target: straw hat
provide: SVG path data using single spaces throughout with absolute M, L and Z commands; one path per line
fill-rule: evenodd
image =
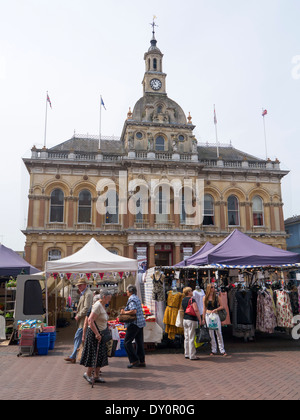
M 84 278 L 80 278 L 76 285 L 75 286 L 83 285 L 84 284 L 88 284 L 88 281 Z

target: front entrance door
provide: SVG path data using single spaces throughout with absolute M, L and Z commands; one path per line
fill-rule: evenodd
M 156 244 L 155 247 L 155 266 L 171 266 L 173 262 L 173 258 L 172 245 L 170 244 Z

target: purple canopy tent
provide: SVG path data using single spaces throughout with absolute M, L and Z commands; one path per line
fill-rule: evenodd
M 217 264 L 225 266 L 269 266 L 282 266 L 288 264 L 295 264 L 300 263 L 300 254 L 287 251 L 265 244 L 252 238 L 236 229 L 232 233 L 217 245 L 205 252 L 198 255 L 191 264 L 197 266 Z
M 191 256 L 187 258 L 174 266 L 177 267 L 183 267 L 194 264 L 194 261 L 197 261 L 197 258 L 202 254 L 208 251 L 212 248 L 214 247 L 210 242 L 206 242 L 198 251 Z
M 27 262 L 13 250 L 4 246 L 5 245 L 0 245 L 0 276 L 6 277 L 11 276 L 15 277 L 20 274 L 32 274 L 40 271 L 34 267 Z

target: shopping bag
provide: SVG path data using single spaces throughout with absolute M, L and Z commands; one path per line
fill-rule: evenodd
M 175 323 L 175 326 L 179 328 L 183 328 L 183 323 L 184 311 L 180 309 L 179 308 Z
M 208 328 L 212 330 L 217 330 L 218 328 L 218 316 L 217 318 L 216 314 L 212 313 L 210 315 L 209 313 L 208 320 Z
M 202 326 L 196 329 L 196 339 L 197 343 L 209 343 L 211 340 L 208 328 L 206 326 Z
M 197 337 L 195 334 L 194 341 L 194 345 L 196 349 L 202 346 L 204 343 L 198 342 L 197 341 Z

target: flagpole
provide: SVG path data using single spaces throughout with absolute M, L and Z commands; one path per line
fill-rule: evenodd
M 266 157 L 266 161 L 268 159 L 267 150 L 266 132 L 265 125 L 265 121 L 264 108 L 262 108 L 263 123 L 264 129 L 265 146 Z
M 217 122 L 215 110 L 215 104 L 214 107 L 214 118 L 215 128 L 216 136 L 217 152 L 217 158 L 219 158 L 219 145 L 218 141 L 217 126 Z
M 46 149 L 46 140 L 47 124 L 47 106 L 48 90 L 46 93 L 46 103 L 45 118 L 45 125 L 44 140 L 44 146 Z
M 102 97 L 100 94 L 100 111 L 99 126 L 99 151 L 101 148 L 101 113 L 102 101 Z

